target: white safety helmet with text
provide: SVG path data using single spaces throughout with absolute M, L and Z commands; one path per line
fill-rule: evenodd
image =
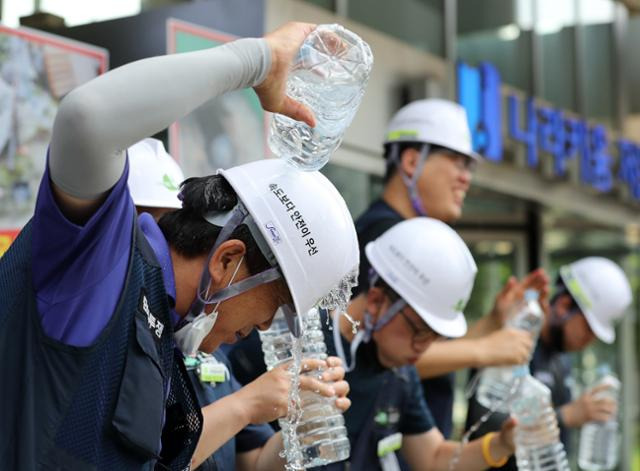
M 603 257 L 587 257 L 561 267 L 559 273 L 564 284 L 584 315 L 593 333 L 601 340 L 607 343 L 613 343 L 615 336 L 614 322 L 623 316 L 625 311 L 632 302 L 632 294 L 629 282 L 623 270 L 615 262 Z
M 332 183 L 318 171 L 300 172 L 280 159 L 267 159 L 242 165 L 219 172 L 231 185 L 248 211 L 264 239 L 273 253 L 288 285 L 296 312 L 304 313 L 318 304 L 328 308 L 345 307 L 351 295 L 351 288 L 356 284 L 359 256 L 357 236 L 352 218 L 344 200 Z
M 470 297 L 477 271 L 475 262 L 467 246 L 456 232 L 446 224 L 433 218 L 417 217 L 402 222 L 394 226 L 365 247 L 366 255 L 374 270 L 407 304 L 411 306 L 427 325 L 440 335 L 447 337 L 460 337 L 466 333 L 467 326 L 463 311 Z
M 292 334 L 299 338 L 303 331 L 301 316 L 317 305 L 328 309 L 345 308 L 351 296 L 351 289 L 357 282 L 359 252 L 355 227 L 344 200 L 329 180 L 317 171 L 301 172 L 279 159 L 268 159 L 248 163 L 218 172 L 233 188 L 238 198 L 237 205 L 226 211 L 212 211 L 202 215 L 206 221 L 221 228 L 203 268 L 195 298 L 185 319 L 186 323 L 175 331 L 174 338 L 185 355 L 194 355 L 203 340 L 213 327 L 217 318 L 217 308 L 220 303 L 260 285 L 284 278 L 292 298 L 292 304 L 285 302 L 280 305 Z M 234 283 L 233 278 L 226 287 L 210 293 L 211 275 L 209 271 L 209 261 L 221 244 L 232 236 L 234 230 L 241 224 L 245 224 L 270 267 Z M 206 314 L 204 307 L 214 305 L 213 310 Z
M 147 138 L 128 148 L 129 171 L 128 184 L 131 196 L 136 206 L 181 209 L 181 202 L 178 198 L 179 186 L 184 179 L 183 173 L 176 161 L 167 153 L 162 142 L 152 138 Z

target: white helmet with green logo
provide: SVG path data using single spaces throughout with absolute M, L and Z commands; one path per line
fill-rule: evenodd
M 182 171 L 176 162 L 166 151 L 161 141 L 151 138 L 147 138 L 131 146 L 127 151 L 129 162 L 129 169 L 128 186 L 135 205 L 139 206 L 181 209 L 181 202 L 178 198 L 179 186 L 184 179 Z
M 457 233 L 446 224 L 433 218 L 417 217 L 402 222 L 392 227 L 377 239 L 366 246 L 366 256 L 377 273 L 403 300 L 407 302 L 434 331 L 446 337 L 460 337 L 466 333 L 467 326 L 463 311 L 470 297 L 477 271 L 476 265 L 469 249 Z
M 630 284 L 623 270 L 615 263 L 607 258 L 599 257 L 586 257 L 560 268 L 560 276 L 567 289 L 580 308 L 594 334 L 601 340 L 607 343 L 612 343 L 615 339 L 614 322 L 623 316 L 625 311 L 632 302 L 632 294 Z
M 471 134 L 469 128 L 466 111 L 461 105 L 451 101 L 440 99 L 425 99 L 412 102 L 402 108 L 394 115 L 389 124 L 385 138 L 385 144 L 397 142 L 405 143 L 409 142 L 424 143 L 441 146 L 472 158 L 479 159 L 479 155 L 473 151 L 472 146 Z

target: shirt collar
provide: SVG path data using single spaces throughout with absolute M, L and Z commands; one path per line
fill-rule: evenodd
M 164 285 L 168 297 L 173 326 L 175 326 L 180 319 L 180 317 L 175 310 L 175 305 L 176 291 L 174 273 L 169 246 L 161 230 L 151 215 L 147 213 L 142 213 L 138 218 L 139 226 L 150 245 L 154 253 L 161 268 Z

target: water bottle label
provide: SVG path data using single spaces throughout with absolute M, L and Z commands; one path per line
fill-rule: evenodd
M 400 449 L 402 445 L 402 434 L 398 432 L 382 439 L 378 442 L 377 449 L 377 453 L 378 457 L 383 457 Z

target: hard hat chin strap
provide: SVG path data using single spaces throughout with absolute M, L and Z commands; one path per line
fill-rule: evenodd
M 250 276 L 238 282 L 232 284 L 214 293 L 209 293 L 211 278 L 209 271 L 209 264 L 214 254 L 223 242 L 229 239 L 235 229 L 240 225 L 248 222 L 251 218 L 246 208 L 239 202 L 233 209 L 225 213 L 221 213 L 205 215 L 205 219 L 212 224 L 222 226 L 217 238 L 204 264 L 195 298 L 184 321 L 189 322 L 196 318 L 207 305 L 216 304 L 261 285 L 283 277 L 277 265 L 258 273 Z M 256 242 L 262 236 L 252 234 Z M 268 261 L 271 258 L 265 255 Z
M 346 372 L 352 371 L 356 365 L 356 361 L 357 351 L 361 343 L 367 343 L 371 340 L 373 333 L 381 329 L 392 320 L 395 315 L 407 305 L 405 299 L 399 298 L 391 304 L 391 305 L 378 319 L 374 324 L 371 314 L 365 310 L 364 317 L 364 329 L 358 331 L 355 335 L 350 344 L 350 358 L 347 360 L 342 343 L 342 339 L 340 331 L 339 315 L 334 316 L 333 321 L 333 328 L 334 344 L 338 355 L 342 361 Z
M 423 143 L 415 170 L 410 178 L 403 170 L 401 163 L 401 156 L 399 152 L 399 144 L 396 143 L 391 150 L 391 158 L 394 159 L 402 177 L 404 183 L 408 191 L 411 204 L 414 210 L 420 216 L 427 216 L 427 212 L 423 205 L 418 191 L 417 184 L 419 178 L 422 173 L 425 164 L 429 153 L 430 147 L 429 143 Z

